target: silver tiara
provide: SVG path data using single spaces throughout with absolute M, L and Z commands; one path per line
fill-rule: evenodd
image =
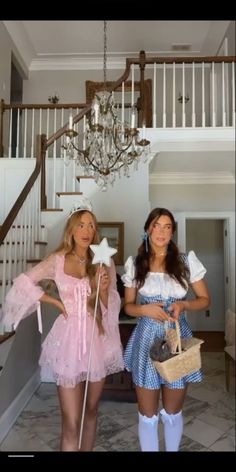
M 76 203 L 75 203 L 71 209 L 69 214 L 68 217 L 69 218 L 75 213 L 81 211 L 86 211 L 93 212 L 93 210 L 91 202 L 85 197 L 81 197 L 81 199 Z

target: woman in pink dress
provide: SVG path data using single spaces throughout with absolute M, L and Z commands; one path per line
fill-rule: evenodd
M 87 199 L 81 199 L 81 203 L 72 209 L 65 228 L 62 243 L 54 252 L 30 270 L 18 276 L 8 294 L 3 308 L 5 324 L 13 323 L 16 327 L 21 319 L 35 311 L 40 301 L 54 305 L 62 312 L 57 318 L 43 343 L 41 355 L 39 361 L 42 379 L 54 380 L 57 384 L 62 420 L 61 451 L 78 451 L 78 444 L 85 386 L 87 375 L 91 337 L 92 333 L 95 299 L 99 270 L 101 274 L 99 294 L 100 302 L 97 309 L 91 361 L 88 382 L 88 388 L 81 447 L 80 451 L 92 451 L 95 439 L 98 406 L 104 385 L 106 376 L 123 370 L 123 359 L 118 322 L 120 307 L 120 299 L 116 286 L 116 273 L 113 260 L 109 268 L 92 264 L 93 254 L 89 246 L 99 242 L 97 222 L 90 203 Z M 50 279 L 55 281 L 59 292 L 60 300 L 45 293 L 37 283 L 44 279 Z

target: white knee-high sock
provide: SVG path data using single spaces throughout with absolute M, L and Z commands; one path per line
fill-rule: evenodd
M 139 439 L 142 452 L 143 451 L 159 451 L 158 428 L 158 423 L 159 415 L 153 415 L 151 418 L 141 414 L 142 413 L 138 413 L 139 417 L 139 422 L 138 429 Z
M 179 412 L 175 414 L 169 414 L 164 410 L 166 409 L 162 409 L 160 412 L 161 414 L 161 418 L 164 425 L 164 431 L 165 443 L 166 451 L 178 451 L 183 432 L 183 422 L 182 411 Z

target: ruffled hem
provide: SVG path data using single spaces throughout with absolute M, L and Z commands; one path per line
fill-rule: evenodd
M 49 366 L 44 366 L 44 364 L 41 368 L 41 382 L 49 382 L 56 383 L 56 385 L 61 386 L 68 388 L 73 388 L 78 384 L 87 380 L 87 372 L 82 372 L 71 378 L 65 376 L 53 371 Z M 116 365 L 108 366 L 104 372 L 98 371 L 100 372 L 95 372 L 90 373 L 89 378 L 89 382 L 96 382 L 101 380 L 107 376 L 121 371 L 125 368 L 123 364 L 118 364 Z

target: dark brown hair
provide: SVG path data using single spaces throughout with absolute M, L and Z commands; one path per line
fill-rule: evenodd
M 172 239 L 171 239 L 168 245 L 167 252 L 165 259 L 165 269 L 169 276 L 179 282 L 183 288 L 187 288 L 189 277 L 189 269 L 180 253 L 178 248 Z M 135 274 L 135 279 L 139 288 L 143 286 L 148 272 L 150 271 L 150 262 L 154 256 L 149 240 L 147 235 L 147 241 L 144 240 L 138 249 L 138 254 L 135 260 L 136 271 Z M 167 216 L 170 218 L 172 226 L 172 235 L 176 230 L 176 223 L 172 214 L 170 211 L 164 208 L 155 208 L 150 213 L 145 223 L 144 227 L 145 235 L 148 231 L 150 225 L 155 223 L 162 215 Z

